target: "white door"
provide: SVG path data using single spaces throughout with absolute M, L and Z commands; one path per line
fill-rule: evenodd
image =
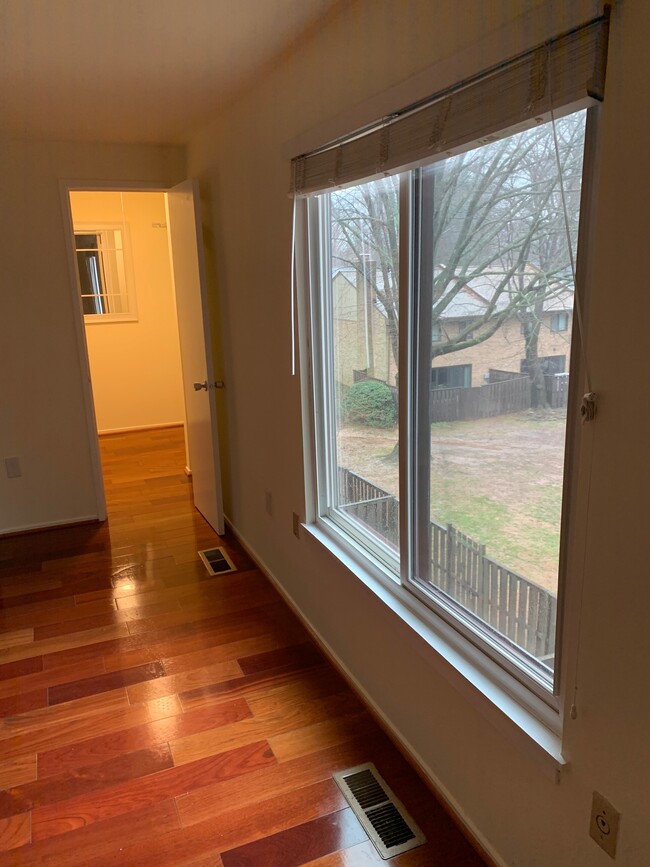
M 212 348 L 207 299 L 198 185 L 197 180 L 187 180 L 166 192 L 167 221 L 178 317 L 184 395 L 186 414 L 186 431 L 189 466 L 192 474 L 194 501 L 196 507 L 219 535 L 224 534 L 224 525 Z

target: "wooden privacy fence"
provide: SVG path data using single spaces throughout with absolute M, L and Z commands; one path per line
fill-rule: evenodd
M 462 421 L 495 416 L 524 411 L 531 408 L 531 381 L 529 376 L 510 372 L 490 369 L 490 382 L 484 385 L 475 387 L 432 388 L 430 395 L 430 423 Z M 568 376 L 548 374 L 544 376 L 547 402 L 550 408 L 561 408 L 567 406 Z M 355 382 L 370 379 L 364 371 L 354 371 Z M 398 408 L 398 387 L 389 385 L 396 407 Z M 374 380 L 384 384 L 382 380 Z
M 379 488 L 364 478 L 346 468 L 338 467 L 339 504 L 342 510 L 365 524 L 390 544 L 397 546 L 399 542 L 399 503 L 395 497 Z
M 522 411 L 530 408 L 531 404 L 530 378 L 526 375 L 515 378 L 493 382 L 477 387 L 439 388 L 431 390 L 430 403 L 430 422 L 448 422 L 489 417 Z
M 431 520 L 431 582 L 438 589 L 443 591 L 500 633 L 537 658 L 550 658 L 554 655 L 557 608 L 556 595 L 488 557 L 484 546 L 459 531 L 452 524 L 443 525 Z M 340 508 L 393 545 L 399 542 L 399 503 L 395 497 L 346 468 L 338 468 Z
M 554 408 L 561 408 L 567 406 L 569 377 L 565 375 L 548 375 L 544 375 L 546 391 L 546 396 L 549 407 Z
M 431 535 L 432 583 L 513 642 L 538 658 L 554 655 L 557 597 L 552 593 L 488 557 L 484 547 L 449 524 L 445 526 L 431 521 Z

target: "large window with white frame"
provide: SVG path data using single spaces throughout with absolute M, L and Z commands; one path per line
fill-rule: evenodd
M 422 608 L 440 617 L 486 656 L 552 706 L 559 689 L 558 655 L 570 497 L 571 460 L 577 449 L 576 398 L 582 389 L 578 328 L 572 327 L 581 287 L 575 283 L 585 184 L 585 142 L 596 126 L 586 121 L 594 92 L 586 99 L 574 99 L 504 128 L 495 120 L 494 132 L 426 158 L 414 150 L 415 168 L 390 167 L 381 178 L 346 177 L 346 143 L 332 148 L 331 164 L 342 183 L 325 190 L 327 150 L 294 165 L 294 193 L 307 195 L 305 240 L 308 245 L 313 383 L 313 431 L 317 521 L 413 594 Z M 376 131 L 383 161 L 390 163 L 390 143 L 384 127 Z M 449 105 L 433 114 L 437 135 L 450 118 Z M 350 163 L 359 162 L 359 135 L 351 140 Z M 567 363 L 560 373 L 544 362 L 560 355 Z M 548 73 L 554 62 L 546 45 L 530 67 L 546 56 Z M 395 133 L 396 150 L 404 149 L 404 128 Z M 592 55 L 603 41 L 593 36 Z M 560 42 L 561 63 L 570 61 Z

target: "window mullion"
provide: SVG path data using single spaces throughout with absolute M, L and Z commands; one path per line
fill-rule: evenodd
M 320 303 L 313 308 L 321 313 L 316 328 L 319 334 L 321 367 L 317 380 L 322 390 L 315 403 L 316 416 L 322 415 L 322 419 L 316 425 L 320 435 L 319 439 L 318 458 L 320 466 L 318 491 L 319 503 L 319 514 L 324 514 L 336 500 L 336 451 L 334 431 L 335 419 L 335 404 L 333 390 L 333 378 L 331 373 L 334 369 L 332 326 L 330 315 L 331 307 L 331 251 L 329 234 L 330 216 L 329 198 L 325 196 L 311 202 L 310 227 L 318 227 L 311 238 L 312 250 L 311 260 L 319 274 L 311 276 L 321 288 Z
M 399 204 L 400 214 L 399 334 L 399 406 L 400 528 L 401 547 L 400 554 L 400 573 L 402 583 L 407 583 L 412 574 L 414 553 L 412 532 L 414 483 L 415 477 L 414 469 L 417 464 L 413 451 L 413 364 L 414 279 L 417 260 L 413 242 L 413 234 L 416 223 L 415 204 L 416 200 L 415 177 L 417 172 L 409 172 L 401 175 Z
M 417 218 L 417 230 L 413 240 L 417 265 L 417 277 L 414 287 L 414 315 L 413 332 L 414 336 L 412 360 L 414 371 L 414 407 L 413 420 L 414 442 L 414 517 L 413 536 L 417 557 L 411 577 L 416 577 L 428 583 L 431 579 L 430 469 L 431 453 L 431 430 L 429 405 L 431 388 L 431 348 L 434 258 L 433 241 L 434 173 L 417 170 L 416 175 L 418 195 Z

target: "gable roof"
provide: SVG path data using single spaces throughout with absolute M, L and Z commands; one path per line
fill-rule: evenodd
M 483 316 L 490 305 L 494 303 L 494 312 L 499 314 L 509 306 L 514 296 L 520 294 L 520 289 L 506 271 L 493 269 L 489 271 L 484 271 L 467 279 L 460 275 L 455 286 L 449 285 L 441 297 L 450 296 L 440 315 L 440 319 L 459 319 Z M 545 286 L 546 296 L 543 300 L 543 312 L 572 311 L 574 294 L 573 280 L 549 279 L 534 265 L 527 264 L 524 270 L 524 279 L 528 278 L 530 285 Z M 435 273 L 440 274 L 443 266 L 438 266 Z
M 477 318 L 484 316 L 490 305 L 494 302 L 494 312 L 499 313 L 506 309 L 511 302 L 514 293 L 519 293 L 519 287 L 503 285 L 506 271 L 491 270 L 482 272 L 465 280 L 460 274 L 455 285 L 448 284 L 442 297 L 448 299 L 438 318 L 445 320 Z M 543 301 L 543 311 L 547 313 L 560 312 L 572 312 L 574 304 L 574 290 L 572 278 L 547 280 L 547 294 Z M 350 265 L 334 268 L 332 278 L 343 277 L 351 286 L 356 288 L 356 278 L 357 270 Z M 530 281 L 541 285 L 546 278 L 535 266 L 527 264 L 524 273 L 530 275 Z M 376 276 L 376 288 L 380 293 L 383 289 L 383 274 L 377 269 Z M 385 315 L 385 311 L 380 299 L 376 297 L 374 306 Z M 439 275 L 443 269 L 442 265 L 435 267 L 434 274 Z

